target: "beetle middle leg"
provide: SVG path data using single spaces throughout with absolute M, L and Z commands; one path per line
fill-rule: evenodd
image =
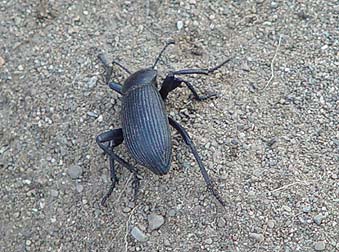
M 177 122 L 173 119 L 169 117 L 168 117 L 170 125 L 177 130 L 184 140 L 185 142 L 191 150 L 199 166 L 199 167 L 208 189 L 215 197 L 220 203 L 223 206 L 225 206 L 225 203 L 218 192 L 214 187 L 212 181 L 209 176 L 197 151 L 189 135 L 185 129 L 184 127 L 183 127 Z
M 129 164 L 124 160 L 114 153 L 114 148 L 121 144 L 123 141 L 123 133 L 121 128 L 115 129 L 102 133 L 96 137 L 96 141 L 100 148 L 109 156 L 110 162 L 110 177 L 112 183 L 109 190 L 103 198 L 101 204 L 105 207 L 107 199 L 108 199 L 112 193 L 115 187 L 117 180 L 114 164 L 115 160 L 134 174 L 133 188 L 134 190 L 134 200 L 136 199 L 139 186 L 139 179 L 137 176 L 137 171 L 134 167 Z

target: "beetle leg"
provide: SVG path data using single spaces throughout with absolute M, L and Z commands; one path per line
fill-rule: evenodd
M 112 68 L 107 61 L 107 60 L 104 55 L 105 54 L 100 53 L 98 56 L 98 58 L 101 62 L 103 65 L 105 69 L 105 83 L 108 84 L 112 74 L 113 69 Z
M 191 150 L 195 158 L 198 163 L 199 167 L 206 184 L 207 184 L 207 187 L 220 203 L 223 206 L 225 206 L 225 203 L 218 192 L 214 187 L 212 181 L 209 176 L 195 147 L 189 135 L 185 129 L 177 122 L 173 119 L 169 117 L 168 117 L 170 125 L 176 129 L 182 137 L 183 138 L 185 142 Z
M 112 89 L 120 94 L 122 94 L 122 85 L 118 83 L 114 82 L 110 82 L 110 80 L 112 73 L 112 66 L 109 65 L 104 55 L 103 54 L 99 54 L 98 57 L 99 59 L 102 63 L 105 69 L 105 83 Z M 113 61 L 113 63 L 117 64 L 124 69 L 128 71 L 125 67 L 123 67 L 120 63 Z
M 123 94 L 122 91 L 122 85 L 118 83 L 113 82 L 109 82 L 111 83 L 108 83 L 109 87 L 118 93 L 122 95 Z
M 189 88 L 193 95 L 194 99 L 198 100 L 199 101 L 205 100 L 212 97 L 216 96 L 216 94 L 215 93 L 207 95 L 202 95 L 204 96 L 199 95 L 195 89 L 192 84 L 187 81 L 180 78 L 176 77 L 171 74 L 169 74 L 165 79 L 159 92 L 164 100 L 166 99 L 169 93 L 170 92 L 176 88 L 180 86 L 181 83 L 183 83 Z
M 102 205 L 105 206 L 107 200 L 112 193 L 114 189 L 115 185 L 117 181 L 114 165 L 115 160 L 134 174 L 134 177 L 136 181 L 137 179 L 137 170 L 123 159 L 118 156 L 114 153 L 114 147 L 118 146 L 119 145 L 123 142 L 123 135 L 122 130 L 120 127 L 119 129 L 115 129 L 102 133 L 96 137 L 96 141 L 100 148 L 109 156 L 110 160 L 110 169 L 111 179 L 112 183 L 109 190 L 105 196 L 103 198 L 101 202 Z M 134 198 L 136 198 L 138 187 L 133 184 L 134 192 Z M 109 144 L 104 144 L 108 142 Z
M 229 58 L 220 64 L 214 67 L 207 69 L 200 68 L 194 69 L 186 69 L 175 71 L 174 70 L 173 75 L 179 75 L 196 74 L 202 74 L 207 75 L 214 72 L 220 68 L 234 58 L 235 57 L 231 57 Z

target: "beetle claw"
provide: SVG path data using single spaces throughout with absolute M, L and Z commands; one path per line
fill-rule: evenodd
M 134 179 L 132 183 L 132 185 L 134 192 L 133 200 L 136 201 L 138 192 L 139 191 L 140 181 L 140 180 L 137 175 L 138 174 L 134 174 Z
M 208 189 L 214 196 L 224 208 L 226 205 L 222 198 L 221 197 L 219 193 L 215 188 L 212 183 L 210 184 L 208 184 L 207 187 Z

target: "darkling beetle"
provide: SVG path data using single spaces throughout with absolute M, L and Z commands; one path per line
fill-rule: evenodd
M 96 137 L 96 142 L 105 153 L 109 156 L 111 185 L 109 190 L 100 203 L 105 206 L 107 200 L 112 193 L 117 181 L 116 173 L 114 163 L 116 161 L 133 173 L 134 177 L 133 186 L 135 200 L 139 186 L 139 179 L 137 175 L 137 170 L 114 152 L 114 148 L 118 146 L 125 140 L 125 144 L 129 152 L 139 164 L 146 167 L 158 175 L 163 175 L 169 172 L 172 155 L 172 147 L 170 129 L 169 125 L 176 129 L 190 149 L 194 156 L 200 168 L 200 170 L 209 190 L 224 207 L 225 204 L 221 197 L 215 189 L 199 155 L 190 137 L 187 132 L 180 124 L 166 114 L 164 101 L 170 92 L 178 87 L 183 83 L 189 88 L 196 100 L 201 101 L 214 95 L 203 96 L 199 96 L 193 86 L 187 81 L 176 76 L 180 75 L 201 74 L 207 75 L 214 72 L 232 59 L 231 57 L 217 66 L 209 69 L 186 69 L 170 72 L 165 78 L 159 91 L 157 88 L 157 71 L 155 67 L 164 51 L 170 44 L 174 44 L 174 41 L 169 41 L 161 51 L 152 67 L 148 68 L 142 69 L 132 74 L 128 69 L 118 62 L 114 61 L 111 63 L 117 65 L 129 74 L 123 85 L 110 81 L 112 73 L 112 66 L 109 65 L 103 54 L 99 54 L 98 57 L 105 67 L 105 76 L 106 84 L 112 89 L 122 95 L 122 110 L 121 114 L 122 128 L 115 129 L 102 133 Z

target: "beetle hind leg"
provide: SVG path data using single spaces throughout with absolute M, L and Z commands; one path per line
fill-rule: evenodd
M 225 203 L 221 197 L 221 196 L 215 188 L 212 181 L 209 176 L 195 147 L 190 137 L 185 129 L 178 123 L 174 120 L 172 118 L 168 117 L 170 125 L 178 131 L 179 133 L 183 138 L 185 142 L 191 150 L 199 166 L 200 170 L 201 173 L 204 179 L 208 189 L 214 196 L 219 202 L 222 206 L 225 206 Z

